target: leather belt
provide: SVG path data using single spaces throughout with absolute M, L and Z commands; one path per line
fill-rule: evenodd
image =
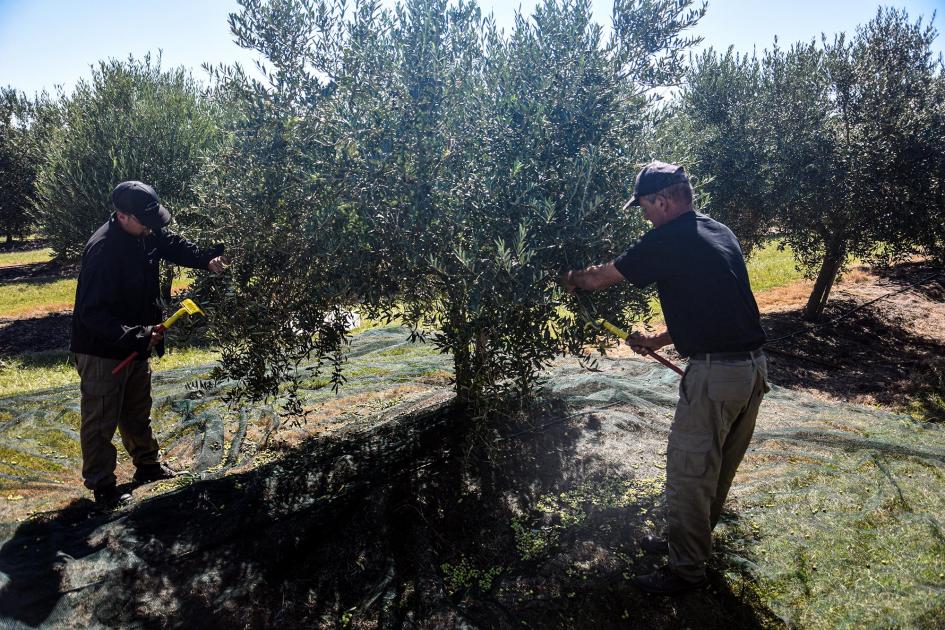
M 712 360 L 749 360 L 753 358 L 759 358 L 765 355 L 762 347 L 751 351 L 723 352 L 701 353 L 694 353 L 688 357 L 690 361 L 695 360 L 701 361 Z

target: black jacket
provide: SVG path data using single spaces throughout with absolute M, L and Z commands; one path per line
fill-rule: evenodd
M 125 232 L 114 215 L 92 235 L 83 252 L 76 294 L 70 351 L 121 360 L 136 349 L 144 359 L 149 355 L 147 348 L 153 326 L 163 321 L 163 313 L 159 303 L 159 258 L 186 267 L 206 269 L 211 259 L 220 254 L 221 247 L 205 251 L 165 228 L 146 237 L 136 237 Z M 156 349 L 159 355 L 163 355 L 163 342 Z

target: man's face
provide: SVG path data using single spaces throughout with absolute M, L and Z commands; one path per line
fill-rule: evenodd
M 658 193 L 640 197 L 639 201 L 645 218 L 652 223 L 654 227 L 658 227 L 666 222 L 666 217 L 667 203 L 665 197 Z
M 144 225 L 133 215 L 124 213 L 119 211 L 117 214 L 118 219 L 121 226 L 126 232 L 133 236 L 138 237 L 150 235 L 151 229 Z

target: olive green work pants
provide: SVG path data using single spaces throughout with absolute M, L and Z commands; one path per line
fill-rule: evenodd
M 134 360 L 116 376 L 111 372 L 121 361 L 76 353 L 77 371 L 80 376 L 81 404 L 80 440 L 83 462 L 82 470 L 85 486 L 92 490 L 116 485 L 115 474 L 117 451 L 112 441 L 117 427 L 120 433 L 122 442 L 136 467 L 159 464 L 158 444 L 152 432 L 150 414 L 152 402 L 151 393 L 151 371 L 147 360 Z
M 734 476 L 752 437 L 760 404 L 764 395 L 768 391 L 766 359 L 762 353 L 758 358 L 739 360 L 698 360 L 691 361 L 680 384 L 678 401 L 668 440 L 666 493 L 667 497 L 667 526 L 665 534 L 669 547 L 670 566 L 681 577 L 695 581 L 705 576 L 705 563 L 712 554 L 711 533 L 718 522 L 722 506 L 727 496 Z

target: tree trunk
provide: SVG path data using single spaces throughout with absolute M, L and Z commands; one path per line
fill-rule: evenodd
M 161 281 L 161 296 L 163 301 L 169 305 L 171 304 L 172 294 L 172 285 L 175 274 L 175 266 L 168 264 L 164 265 L 164 270 Z
M 453 308 L 449 314 L 445 322 L 444 332 L 451 343 L 454 363 L 454 376 L 456 383 L 457 398 L 461 407 L 468 408 L 472 398 L 473 378 L 472 354 L 470 348 L 470 340 L 467 322 L 461 310 Z
M 482 383 L 491 379 L 483 376 L 483 370 L 487 369 L 489 354 L 488 336 L 483 330 L 473 337 L 467 333 L 468 323 L 464 320 L 458 330 L 463 330 L 462 336 L 457 340 L 454 351 L 454 363 L 457 397 L 461 405 L 471 411 L 478 411 L 482 396 Z
M 843 238 L 837 237 L 828 242 L 824 255 L 823 261 L 812 292 L 804 310 L 803 318 L 808 321 L 816 321 L 820 318 L 827 303 L 831 289 L 844 259 Z

